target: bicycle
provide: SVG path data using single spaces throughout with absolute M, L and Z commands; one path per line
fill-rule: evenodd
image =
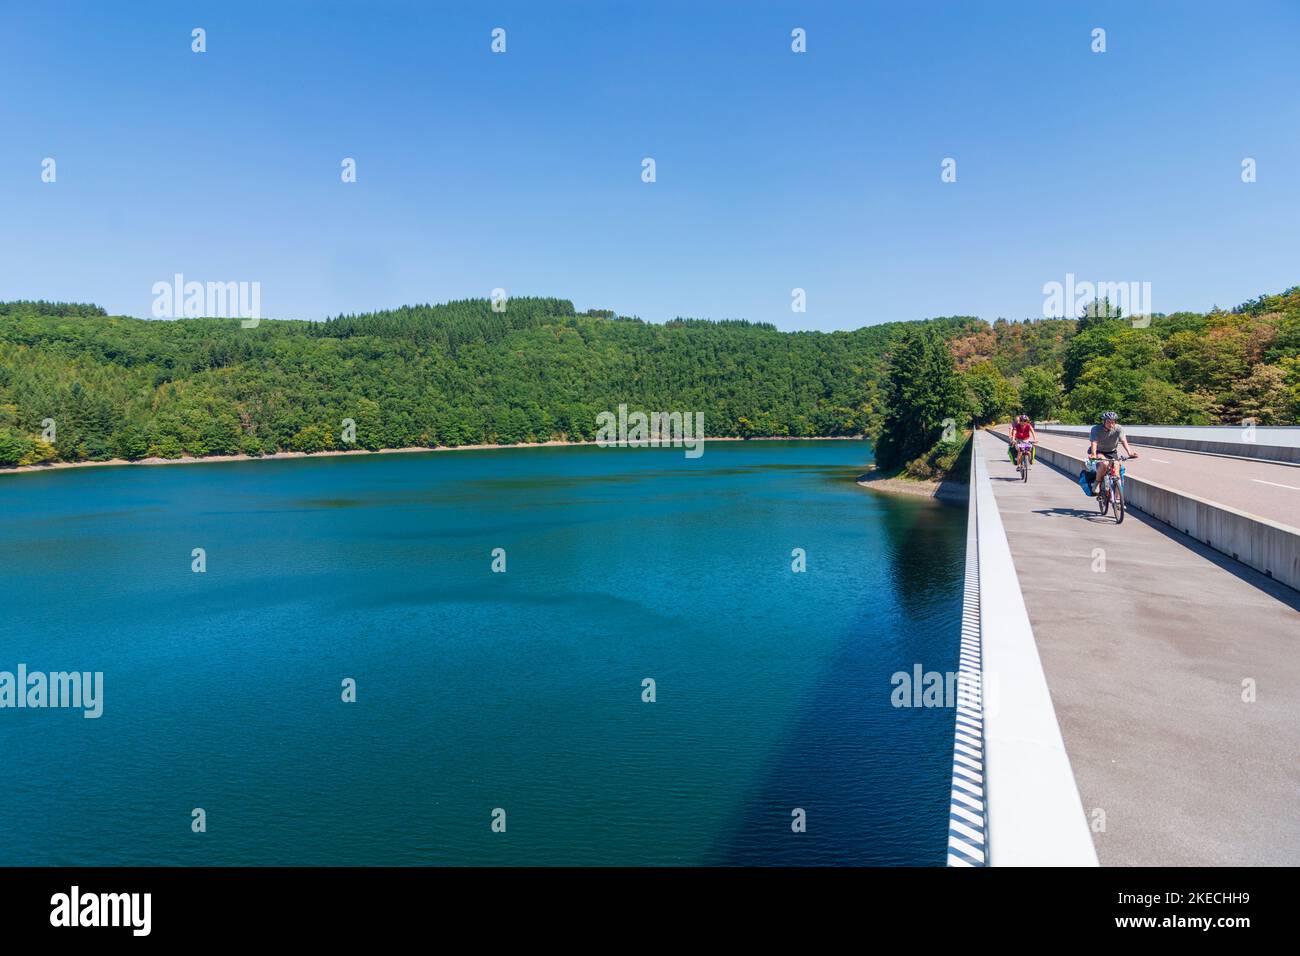
M 1100 512 L 1104 516 L 1111 510 L 1117 524 L 1123 523 L 1126 507 L 1123 491 L 1123 481 L 1125 473 L 1122 463 L 1132 457 L 1119 454 L 1108 469 L 1104 479 L 1098 483 L 1096 496 Z M 1093 456 L 1090 460 L 1095 461 L 1102 460 L 1102 456 Z
M 1033 462 L 1034 457 L 1033 452 L 1033 443 L 1025 441 L 1016 442 L 1017 458 L 1017 468 L 1020 474 L 1022 482 L 1027 482 L 1030 468 Z

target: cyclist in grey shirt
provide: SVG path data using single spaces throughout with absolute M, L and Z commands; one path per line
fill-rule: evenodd
M 1129 446 L 1124 430 L 1119 424 L 1117 412 L 1109 411 L 1102 414 L 1100 423 L 1091 427 L 1088 457 L 1097 459 L 1097 482 L 1102 481 L 1109 470 L 1113 467 L 1112 462 L 1118 462 L 1118 452 L 1121 445 L 1128 457 L 1135 458 L 1140 457 Z

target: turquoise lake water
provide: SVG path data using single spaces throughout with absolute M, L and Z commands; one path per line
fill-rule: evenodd
M 534 448 L 151 467 L 92 468 L 0 477 L 0 670 L 104 672 L 103 716 L 94 721 L 73 710 L 0 709 L 0 864 L 934 864 L 945 861 L 953 711 L 891 706 L 893 673 L 957 668 L 965 528 L 965 509 L 874 495 L 853 483 L 871 457 L 864 441 L 710 443 L 698 460 L 671 449 Z M 206 810 L 207 833 L 191 832 L 191 811 Z M 806 550 L 807 573 L 792 573 L 792 549 Z M 506 573 L 492 573 L 492 549 L 506 549 Z M 793 809 L 806 810 L 807 833 L 791 832 Z M 192 572 L 192 549 L 206 549 L 206 573 Z M 356 679 L 357 702 L 341 701 L 343 679 Z M 506 833 L 491 830 L 494 808 L 506 811 Z M 643 679 L 655 680 L 656 702 L 642 702 Z

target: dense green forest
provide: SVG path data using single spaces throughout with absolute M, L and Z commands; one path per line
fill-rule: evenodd
M 1078 319 L 1046 319 L 1016 323 L 1003 320 L 955 330 L 946 337 L 920 323 L 903 329 L 891 352 L 881 383 L 883 416 L 876 449 L 877 466 L 923 479 L 944 471 L 956 460 L 962 441 L 944 437 L 944 421 L 978 425 L 1004 420 L 1019 410 L 1039 421 L 1095 422 L 1102 411 L 1115 410 L 1123 421 L 1151 424 L 1234 424 L 1249 419 L 1266 426 L 1300 421 L 1300 286 L 1281 294 L 1262 296 L 1232 310 L 1125 318 L 1106 301 L 1092 303 Z
M 957 367 L 967 378 L 981 378 L 980 392 L 987 397 L 1006 389 L 1010 396 L 1001 411 L 1021 403 L 1036 420 L 1056 416 L 1069 421 L 1093 421 L 1103 409 L 1115 409 L 1123 420 L 1153 424 L 1201 424 L 1238 423 L 1246 417 L 1267 425 L 1294 423 L 1300 415 L 1300 286 L 1279 295 L 1261 296 L 1230 311 L 1216 310 L 1206 314 L 1184 312 L 1133 321 L 1126 317 L 1008 323 L 1001 321 L 956 338 L 951 345 Z
M 311 321 L 265 321 L 247 330 L 235 319 L 144 320 L 110 315 L 93 305 L 25 301 L 0 304 L 0 464 L 243 453 L 524 442 L 595 438 L 597 415 L 625 403 L 635 411 L 702 411 L 709 436 L 878 435 L 889 456 L 901 462 L 932 454 L 945 418 L 981 424 L 1023 407 L 1038 419 L 1092 420 L 1102 408 L 1115 408 L 1126 420 L 1153 423 L 1210 423 L 1252 417 L 1263 423 L 1295 422 L 1300 411 L 1300 293 L 1300 287 L 1225 311 L 1157 316 L 1144 329 L 1124 318 L 989 323 L 963 316 L 870 326 L 849 332 L 781 332 L 768 324 L 682 319 L 658 325 L 600 310 L 578 313 L 567 299 L 517 298 L 501 313 L 480 299 Z M 355 444 L 343 440 L 343 420 L 355 421 Z
M 833 333 L 783 333 L 765 324 L 684 320 L 657 325 L 598 311 L 579 315 L 566 300 L 517 298 L 498 314 L 485 299 L 338 317 L 322 323 L 265 320 L 247 330 L 235 319 L 142 320 L 107 316 L 94 306 L 23 302 L 0 305 L 0 463 L 319 450 L 343 446 L 342 421 L 354 420 L 356 447 L 369 448 L 593 439 L 599 414 L 623 404 L 645 411 L 701 411 L 710 436 L 841 435 L 868 432 L 878 417 L 875 383 L 896 325 Z M 45 419 L 55 422 L 53 446 L 41 439 Z

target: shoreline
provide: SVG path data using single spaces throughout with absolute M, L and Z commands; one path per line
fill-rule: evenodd
M 873 470 L 865 473 L 858 478 L 856 482 L 860 487 L 875 492 L 899 496 L 929 499 L 948 504 L 962 504 L 967 502 L 969 495 L 969 485 L 949 479 L 939 481 L 908 479 L 875 475 Z
M 200 456 L 183 456 L 173 459 L 153 457 L 134 460 L 117 458 L 100 461 L 52 462 L 37 464 L 0 467 L 0 475 L 43 472 L 77 468 L 135 466 L 156 466 L 249 461 L 270 461 L 291 459 L 392 454 L 474 451 L 547 447 L 599 446 L 597 441 L 548 440 L 544 442 L 531 442 L 511 444 L 471 444 L 455 446 L 409 446 L 397 448 L 365 449 L 334 449 L 315 452 L 300 452 L 290 451 L 254 456 L 245 454 Z M 773 441 L 799 441 L 864 440 L 865 436 L 762 436 L 751 438 L 729 437 L 705 437 L 702 442 Z

